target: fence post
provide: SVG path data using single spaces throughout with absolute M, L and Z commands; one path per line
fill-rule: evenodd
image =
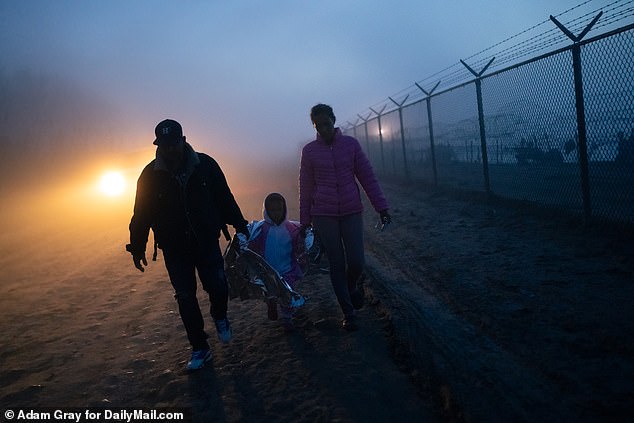
M 436 160 L 434 139 L 432 119 L 431 104 L 431 95 L 442 81 L 438 81 L 434 87 L 428 92 L 424 89 L 417 83 L 414 84 L 426 95 L 426 99 L 427 115 L 429 132 L 430 140 L 430 148 L 432 159 L 433 172 L 434 182 L 434 186 L 437 187 L 438 186 L 437 173 Z
M 489 177 L 488 160 L 485 129 L 481 87 L 481 77 L 496 57 L 493 57 L 484 67 L 479 73 L 470 68 L 463 60 L 459 61 L 475 76 L 475 80 L 477 99 L 480 134 L 482 154 L 483 170 L 486 195 L 490 194 L 490 186 Z
M 403 126 L 402 107 L 403 105 L 409 97 L 409 93 L 403 100 L 400 104 L 390 97 L 388 97 L 398 108 L 400 127 L 401 140 L 403 157 L 403 162 L 406 179 L 409 180 L 410 178 L 408 166 L 407 161 L 407 157 L 405 145 L 404 124 Z
M 377 115 L 378 119 L 378 123 L 379 139 L 381 156 L 382 170 L 385 175 L 386 171 L 384 155 L 383 140 L 383 139 L 381 123 L 381 115 L 387 106 L 383 106 L 379 113 L 370 107 L 369 109 Z
M 369 158 L 370 155 L 370 147 L 367 124 L 370 116 L 371 116 L 371 112 L 366 119 L 365 118 L 359 114 L 357 115 L 364 123 L 364 129 L 366 144 L 367 154 Z
M 358 119 L 354 122 L 356 123 L 352 123 L 349 121 L 347 121 L 347 123 L 351 128 L 352 126 L 353 133 L 353 137 L 358 139 L 357 134 L 357 127 Z
M 340 128 L 343 134 L 347 133 L 348 130 L 352 128 L 354 133 L 354 128 L 352 124 L 348 121 L 347 121 L 345 125 L 346 126 L 342 125 L 341 124 Z
M 581 61 L 581 53 L 580 42 L 595 24 L 602 15 L 601 11 L 586 27 L 577 37 L 555 18 L 551 14 L 550 19 L 559 29 L 573 41 L 572 51 L 575 92 L 575 100 L 577 120 L 578 142 L 579 161 L 581 176 L 581 184 L 583 200 L 584 216 L 586 221 L 590 218 L 592 213 L 590 192 L 589 175 L 589 160 L 587 150 L 587 139 L 584 100 Z

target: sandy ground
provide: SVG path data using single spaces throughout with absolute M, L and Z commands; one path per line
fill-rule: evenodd
M 409 370 L 394 362 L 388 320 L 378 307 L 369 306 L 360 311 L 361 329 L 351 334 L 342 329 L 340 312 L 327 275 L 315 265 L 302 283 L 301 291 L 309 301 L 297 315 L 297 331 L 287 335 L 278 322 L 268 321 L 264 302 L 231 300 L 228 314 L 233 324 L 234 340 L 225 346 L 216 341 L 211 319 L 205 311 L 207 329 L 211 336 L 213 361 L 199 372 L 184 371 L 190 351 L 161 255 L 142 274 L 135 269 L 124 247 L 131 208 L 99 206 L 105 209 L 88 219 L 77 207 L 76 194 L 66 193 L 64 204 L 43 206 L 26 198 L 13 199 L 12 207 L 20 209 L 18 214 L 7 213 L 0 242 L 3 253 L 0 262 L 0 306 L 2 339 L 0 346 L 0 403 L 2 410 L 30 407 L 147 408 L 177 407 L 190 411 L 195 422 L 362 422 L 391 420 L 396 414 L 407 421 L 437 421 L 439 412 L 432 399 L 410 382 Z M 263 193 L 243 193 L 242 207 L 246 218 L 259 219 Z M 201 288 L 198 296 L 203 310 L 208 310 L 208 300 Z
M 43 209 L 31 216 L 28 202 L 15 202 L 25 212 L 4 221 L 1 239 L 0 310 L 3 341 L 0 346 L 0 408 L 41 407 L 181 407 L 191 411 L 194 422 L 571 421 L 626 421 L 634 416 L 634 296 L 632 239 L 613 233 L 587 235 L 571 222 L 547 219 L 492 204 L 454 199 L 397 184 L 385 184 L 385 190 L 393 208 L 394 223 L 382 234 L 373 230 L 375 214 L 367 212 L 367 306 L 359 313 L 360 330 L 349 334 L 340 328 L 340 313 L 326 274 L 315 265 L 299 289 L 309 300 L 297 317 L 297 331 L 286 335 L 277 322 L 268 321 L 263 302 L 231 300 L 228 311 L 234 327 L 234 341 L 225 347 L 212 338 L 213 363 L 198 372 L 185 372 L 189 349 L 161 257 L 142 274 L 134 269 L 122 246 L 126 243 L 129 211 L 100 215 L 99 220 L 73 224 L 41 223 L 37 216 L 54 214 L 60 219 L 75 221 L 63 209 Z M 263 193 L 255 193 L 243 206 L 247 219 L 257 219 Z M 206 311 L 208 302 L 200 290 L 201 305 Z

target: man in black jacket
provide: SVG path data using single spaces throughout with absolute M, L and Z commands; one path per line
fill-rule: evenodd
M 247 223 L 228 186 L 224 175 L 216 161 L 206 154 L 198 153 L 187 143 L 180 124 L 167 118 L 155 127 L 156 158 L 145 167 L 138 180 L 134 211 L 130 224 L 130 243 L 125 247 L 132 255 L 134 266 L 142 272 L 147 264 L 145 253 L 150 227 L 159 248 L 163 251 L 165 263 L 178 303 L 180 315 L 193 351 L 187 369 L 199 369 L 212 358 L 204 327 L 204 322 L 196 295 L 197 284 L 195 274 L 196 269 L 204 290 L 208 293 L 211 305 L 210 312 L 215 324 L 219 340 L 227 344 L 233 336 L 227 314 L 228 288 L 224 270 L 224 263 L 218 240 L 222 229 L 228 224 L 232 225 L 244 243 L 248 237 Z

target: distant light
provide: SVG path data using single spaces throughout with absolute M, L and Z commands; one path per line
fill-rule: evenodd
M 121 195 L 125 189 L 125 180 L 122 174 L 116 171 L 112 171 L 104 174 L 101 178 L 99 185 L 100 191 L 104 194 L 112 197 Z

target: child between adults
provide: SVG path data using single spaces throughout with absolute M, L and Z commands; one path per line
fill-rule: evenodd
M 303 268 L 307 260 L 305 252 L 309 250 L 312 245 L 312 237 L 303 235 L 299 222 L 287 220 L 287 209 L 285 197 L 278 193 L 269 193 L 263 202 L 263 220 L 251 222 L 248 226 L 250 236 L 248 242 L 248 248 L 262 256 L 280 275 L 287 283 L 293 291 L 297 291 L 297 287 L 304 274 Z M 278 306 L 282 325 L 285 331 L 290 332 L 294 330 L 294 325 L 292 319 L 297 308 L 277 302 L 275 296 L 267 299 L 268 315 L 270 320 L 278 320 Z

